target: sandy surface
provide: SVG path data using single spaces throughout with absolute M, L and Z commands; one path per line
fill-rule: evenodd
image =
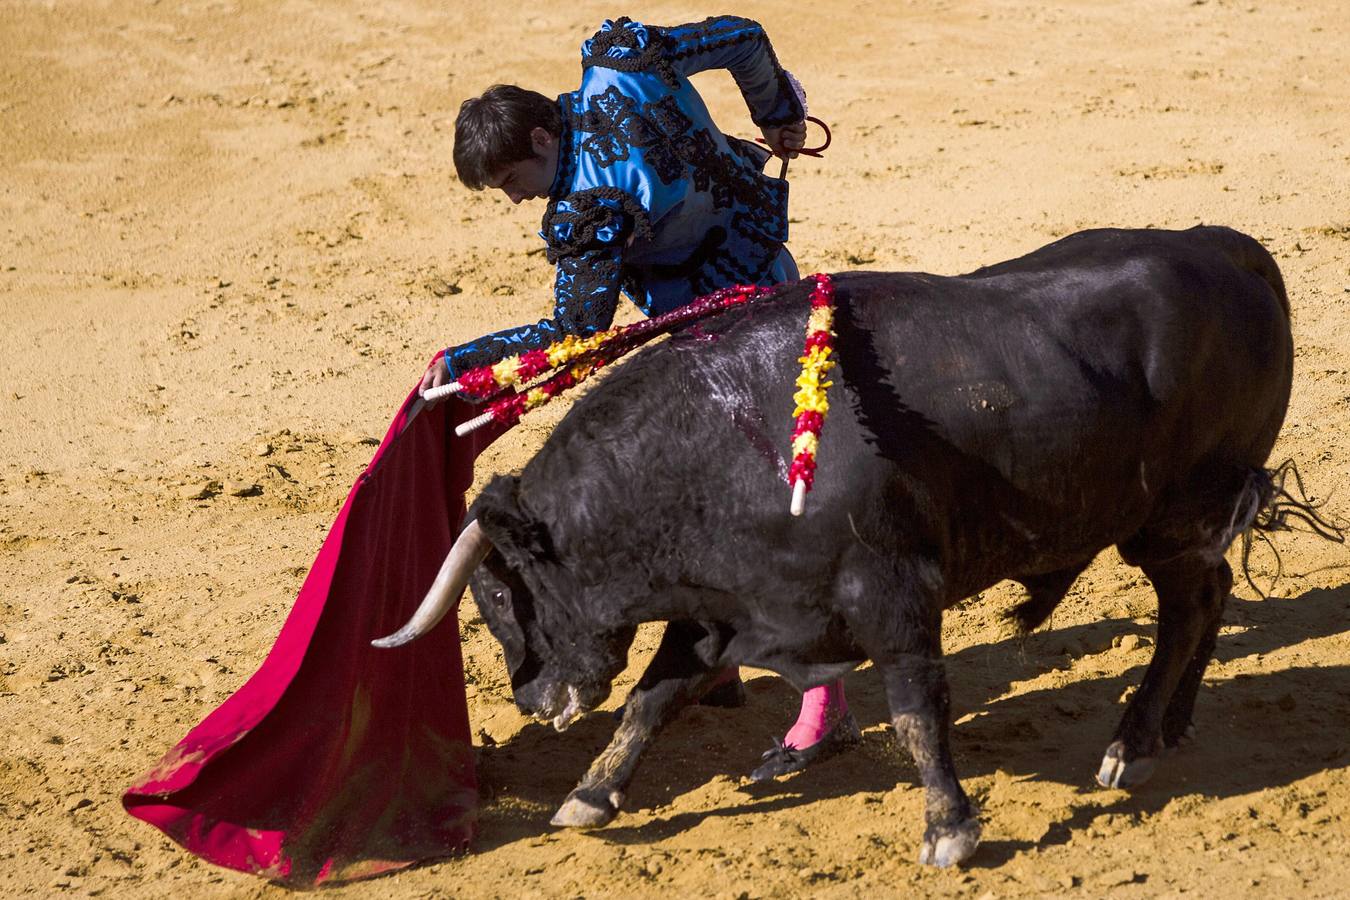
M 401 398 L 435 349 L 547 311 L 550 274 L 534 235 L 541 210 L 459 188 L 449 159 L 452 113 L 462 98 L 502 79 L 557 92 L 576 86 L 576 46 L 614 7 L 585 1 L 550 7 L 413 2 L 172 2 L 34 3 L 0 2 L 0 727 L 0 895 L 279 896 L 282 889 L 201 863 L 120 811 L 118 792 L 252 672 L 267 650 L 339 504 Z M 485 806 L 478 853 L 337 891 L 359 897 L 654 895 L 1345 896 L 1350 882 L 1350 576 L 1344 549 L 1295 536 L 1282 541 L 1287 576 L 1269 601 L 1240 585 L 1197 708 L 1200 738 L 1135 795 L 1095 789 L 1091 776 L 1149 649 L 1112 648 L 1114 636 L 1152 634 L 1153 595 L 1111 552 L 1082 578 L 1047 630 L 1019 647 L 997 625 L 1015 592 L 1002 586 L 952 612 L 947 625 L 958 765 L 986 820 L 985 842 L 968 871 L 932 872 L 915 865 L 923 796 L 886 726 L 880 687 L 865 669 L 848 681 L 866 736 L 862 749 L 772 789 L 752 790 L 741 779 L 795 711 L 795 696 L 776 678 L 751 672 L 749 708 L 685 713 L 648 757 L 620 820 L 597 834 L 554 833 L 546 819 L 609 733 L 604 715 L 557 737 L 514 713 L 496 645 L 471 621 L 464 627 L 474 727 L 497 742 L 484 755 Z M 735 11 L 761 19 L 838 138 L 827 159 L 793 164 L 793 249 L 804 272 L 865 267 L 955 273 L 1016 255 L 1084 226 L 1229 224 L 1263 239 L 1282 265 L 1296 314 L 1296 390 L 1277 457 L 1295 456 L 1318 497 L 1350 489 L 1350 17 L 1344 0 L 1192 0 L 858 3 L 747 5 Z M 548 410 L 498 442 L 479 476 L 523 465 L 562 410 Z M 727 131 L 752 132 L 729 76 L 708 72 L 697 81 Z M 654 3 L 632 13 L 655 23 L 685 22 L 726 8 Z

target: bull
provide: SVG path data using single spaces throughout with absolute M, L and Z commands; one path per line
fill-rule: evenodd
M 943 610 L 1007 578 L 1028 592 L 1009 615 L 1025 631 L 1043 623 L 1097 553 L 1112 545 L 1153 582 L 1159 607 L 1154 655 L 1104 754 L 1096 779 L 1109 788 L 1133 788 L 1147 780 L 1162 752 L 1187 738 L 1199 684 L 1212 654 L 1233 575 L 1224 553 L 1272 496 L 1267 460 L 1288 407 L 1293 357 L 1288 301 L 1278 266 L 1257 241 L 1225 227 L 1184 230 L 1094 230 L 1072 235 L 1020 258 L 952 278 L 910 273 L 847 273 L 835 278 L 838 365 L 815 485 L 804 517 L 787 516 L 785 448 L 809 286 L 801 283 L 638 354 L 577 403 L 518 477 L 497 477 L 483 490 L 432 591 L 407 626 L 379 644 L 390 647 L 423 633 L 453 607 L 467 582 L 493 635 L 500 641 L 519 708 L 560 728 L 606 699 L 641 622 L 668 622 L 657 652 L 627 699 L 615 736 L 555 814 L 556 825 L 595 827 L 615 817 L 643 750 L 679 708 L 704 692 L 727 666 L 773 669 L 800 689 L 827 683 L 869 659 L 883 681 L 894 731 L 916 761 L 927 800 L 920 861 L 945 867 L 967 859 L 979 843 L 980 822 L 953 765 L 940 633 Z

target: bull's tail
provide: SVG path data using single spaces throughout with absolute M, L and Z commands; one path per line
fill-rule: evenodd
M 1322 513 L 1326 500 L 1315 502 L 1308 498 L 1301 474 L 1292 459 L 1288 459 L 1273 469 L 1252 470 L 1234 513 L 1234 524 L 1241 523 L 1242 554 L 1241 559 L 1243 575 L 1249 585 L 1264 599 L 1269 595 L 1254 583 L 1250 569 L 1250 557 L 1257 540 L 1266 543 L 1274 556 L 1276 565 L 1270 586 L 1272 592 L 1283 571 L 1280 553 L 1270 538 L 1271 533 L 1285 531 L 1303 531 L 1333 542 L 1345 544 L 1347 524 L 1331 520 Z

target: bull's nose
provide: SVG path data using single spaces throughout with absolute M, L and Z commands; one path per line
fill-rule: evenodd
M 557 732 L 565 731 L 569 725 L 583 714 L 580 692 L 574 686 L 568 685 L 566 689 L 566 704 L 561 711 L 552 721 L 553 726 Z
M 556 718 L 566 707 L 570 698 L 568 686 L 564 683 L 556 683 L 540 685 L 536 682 L 516 691 L 517 704 L 523 713 L 539 721 L 549 722 Z

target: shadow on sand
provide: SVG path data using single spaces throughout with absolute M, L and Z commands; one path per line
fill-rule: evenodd
M 1123 709 L 1118 698 L 1142 678 L 1150 652 L 1134 651 L 1124 672 L 1117 658 L 1102 663 L 1113 672 L 1062 686 L 1006 696 L 1011 685 L 1066 665 L 1064 657 L 1047 652 L 1069 641 L 1087 647 L 1109 647 L 1111 636 L 1133 633 L 1150 636 L 1153 629 L 1116 619 L 967 648 L 946 658 L 959 724 L 952 731 L 953 748 L 963 780 L 1000 771 L 1016 778 L 1056 782 L 1087 791 L 1095 789 L 1094 773 Z M 1350 766 L 1350 739 L 1343 726 L 1350 717 L 1350 665 L 1244 673 L 1204 685 L 1196 707 L 1197 742 L 1163 760 L 1154 779 L 1134 793 L 1109 795 L 1112 802 L 1081 806 L 1069 819 L 1053 826 L 1038 845 L 1060 844 L 1102 815 L 1157 812 L 1176 795 L 1197 793 L 1221 799 L 1282 786 L 1327 769 Z M 797 693 L 779 678 L 766 676 L 750 680 L 748 706 L 735 710 L 689 708 L 662 733 L 645 756 L 624 808 L 651 811 L 724 775 L 735 779 L 749 772 L 796 711 Z M 741 787 L 742 801 L 713 810 L 677 813 L 628 827 L 623 816 L 594 835 L 611 843 L 642 844 L 671 837 L 707 819 L 781 810 L 836 797 L 889 791 L 899 783 L 916 783 L 916 770 L 884 724 L 889 719 L 881 683 L 869 669 L 848 676 L 849 703 L 865 731 L 863 745 L 782 782 Z M 504 745 L 483 751 L 481 773 L 488 796 L 477 846 L 486 850 L 551 831 L 547 819 L 613 734 L 611 715 L 597 712 L 561 735 L 532 723 Z M 1314 589 L 1294 598 L 1231 602 L 1224 623 L 1246 629 L 1220 636 L 1214 659 L 1221 663 L 1250 658 L 1350 629 L 1350 584 L 1333 589 Z M 997 865 L 1031 844 L 999 841 L 983 843 L 977 865 Z

